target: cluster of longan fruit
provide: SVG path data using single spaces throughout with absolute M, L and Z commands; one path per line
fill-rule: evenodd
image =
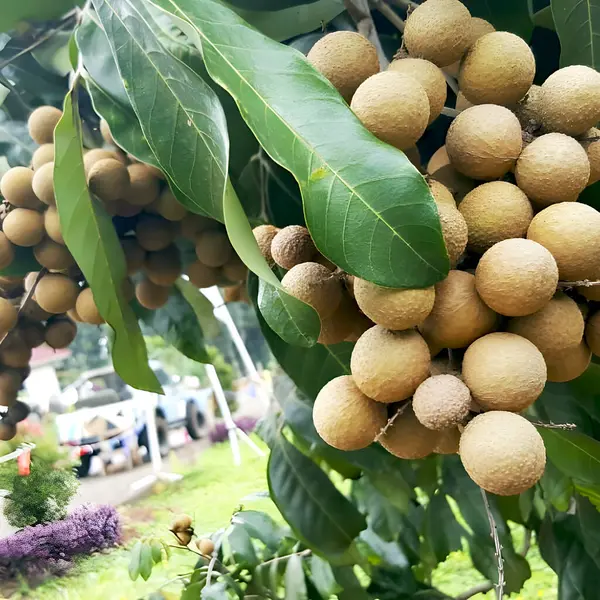
M 172 523 L 170 530 L 175 536 L 179 545 L 186 547 L 190 544 L 194 535 L 193 522 L 191 517 L 185 513 L 176 517 Z M 200 554 L 206 557 L 211 557 L 215 551 L 215 543 L 209 538 L 199 538 L 195 540 L 195 545 Z
M 438 213 L 451 268 L 446 279 L 426 289 L 389 289 L 324 267 L 307 255 L 316 251 L 304 229 L 302 247 L 311 249 L 299 265 L 280 260 L 278 237 L 285 233 L 263 225 L 258 243 L 269 241 L 272 258 L 288 271 L 282 282 L 289 293 L 312 305 L 321 317 L 323 344 L 357 338 L 351 357 L 351 374 L 335 378 L 324 386 L 316 399 L 312 418 L 323 440 L 340 450 L 358 450 L 378 440 L 392 455 L 413 460 L 435 453 L 459 453 L 466 471 L 481 488 L 500 495 L 519 494 L 534 485 L 544 472 L 546 458 L 543 441 L 533 423 L 521 414 L 539 398 L 547 382 L 567 382 L 583 374 L 593 354 L 600 356 L 600 287 L 592 284 L 600 279 L 600 211 L 577 201 L 582 190 L 600 179 L 600 132 L 593 127 L 600 119 L 600 74 L 587 66 L 569 66 L 556 71 L 540 86 L 533 86 L 536 64 L 529 46 L 515 34 L 499 31 L 482 19 L 474 18 L 459 0 L 428 0 L 408 14 L 402 50 L 386 71 L 380 73 L 376 49 L 367 39 L 354 32 L 337 32 L 325 36 L 308 52 L 308 59 L 338 90 L 367 129 L 383 141 L 409 153 L 417 168 L 421 166 L 414 145 L 445 106 L 448 78 L 458 76 L 457 110 L 443 145 L 430 159 L 426 176 Z M 330 323 L 344 323 L 348 327 L 328 341 Z

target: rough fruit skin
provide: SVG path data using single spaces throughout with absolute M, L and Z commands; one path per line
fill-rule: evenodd
M 541 477 L 545 469 L 546 457 L 544 442 L 536 429 L 527 419 L 515 414 L 501 411 L 492 411 L 477 416 L 467 425 L 460 439 L 459 452 L 464 468 L 474 482 L 488 492 L 503 496 L 507 496 L 519 494 L 531 488 Z
M 468 229 L 468 249 L 481 254 L 495 244 L 505 239 L 524 237 L 533 216 L 533 209 L 526 195 L 516 186 L 508 182 L 500 181 L 495 181 L 482 184 L 467 194 L 463 199 L 458 209 L 464 218 Z
M 429 179 L 428 183 L 430 190 L 436 204 L 447 204 L 452 207 L 456 209 L 456 202 L 449 188 L 442 183 L 434 179 Z
M 198 549 L 203 555 L 208 556 L 212 555 L 215 549 L 215 545 L 213 541 L 207 538 L 202 538 L 204 539 L 197 540 L 196 545 Z
M 138 243 L 135 237 L 129 237 L 121 239 L 121 245 L 123 249 L 128 275 L 133 275 L 142 268 L 146 256 L 146 252 Z
M 16 325 L 17 321 L 17 311 L 14 305 L 8 300 L 4 298 L 0 298 L 0 333 L 5 334 Z
M 527 316 L 510 319 L 507 329 L 508 331 L 519 335 L 531 341 L 543 354 L 555 352 L 576 346 L 580 343 L 583 337 L 585 323 L 580 310 L 576 302 L 564 294 L 559 292 L 539 311 Z
M 67 248 L 63 245 L 55 242 L 49 238 L 45 238 L 33 248 L 33 252 L 34 256 L 40 265 L 49 269 L 61 271 L 66 269 L 75 264 L 75 260 Z
M 198 234 L 203 231 L 211 229 L 220 229 L 221 225 L 220 223 L 210 218 L 195 214 L 187 213 L 180 223 L 180 235 L 188 240 L 195 241 Z
M 562 201 L 575 201 L 583 189 L 587 186 L 590 175 L 590 164 L 585 149 L 574 139 L 561 133 L 549 133 L 541 136 L 526 146 L 516 162 L 515 175 L 517 184 L 530 199 L 544 206 Z
M 428 97 L 430 110 L 428 124 L 432 123 L 439 115 L 445 104 L 447 93 L 447 84 L 444 76 L 442 72 L 436 65 L 429 61 L 418 58 L 403 58 L 395 60 L 389 65 L 388 69 L 395 72 L 410 76 L 420 83 Z
M 308 61 L 329 80 L 347 102 L 350 103 L 353 95 L 359 85 L 369 77 L 379 72 L 380 67 L 376 49 L 372 43 L 359 33 L 344 31 L 338 31 L 325 36 L 314 44 L 307 56 Z
M 451 267 L 456 266 L 467 245 L 468 239 L 468 231 L 466 222 L 461 213 L 455 208 L 447 204 L 443 203 L 437 205 L 438 214 L 444 241 L 448 255 Z
M 590 165 L 590 176 L 587 184 L 588 186 L 600 180 L 600 129 L 592 128 L 583 135 L 583 139 L 581 141 L 582 146 L 586 152 Z
M 364 333 L 356 343 L 351 356 L 351 371 L 355 382 L 361 391 L 374 400 L 387 403 L 404 400 L 412 395 L 418 386 L 429 376 L 430 358 L 429 348 L 420 334 L 413 330 L 393 332 L 376 325 Z
M 278 231 L 272 239 L 270 248 L 272 257 L 275 263 L 281 267 L 288 270 L 301 263 L 312 261 L 317 256 L 318 252 L 307 229 L 304 227 L 296 225 L 290 225 Z
M 510 316 L 525 316 L 540 310 L 554 295 L 558 281 L 559 271 L 555 260 L 550 252 L 540 244 L 527 239 L 515 238 L 499 242 L 485 252 L 478 263 L 475 275 L 477 291 L 486 304 L 501 315 Z
M 498 324 L 498 315 L 484 303 L 477 292 L 475 282 L 475 276 L 465 271 L 451 270 L 448 274 L 447 278 L 435 285 L 436 294 L 434 306 L 429 316 L 418 328 L 428 343 L 433 343 L 441 348 L 464 348 L 478 338 L 495 330 Z
M 75 307 L 76 302 L 79 292 L 79 288 L 76 282 L 65 275 L 56 273 L 51 273 L 43 276 L 39 281 L 35 290 L 35 299 L 40 308 L 52 314 L 59 314 L 64 313 Z
M 94 164 L 103 159 L 113 159 L 125 164 L 121 154 L 117 152 L 100 148 L 94 148 L 84 154 L 84 168 L 87 175 L 90 171 Z
M 65 245 L 64 239 L 62 235 L 58 213 L 55 207 L 50 207 L 44 212 L 43 223 L 45 231 L 49 238 L 60 244 Z
M 32 156 L 32 160 L 31 165 L 34 171 L 40 168 L 42 165 L 52 161 L 54 161 L 54 143 L 47 143 L 42 145 L 36 149 Z
M 143 268 L 147 278 L 155 284 L 167 287 L 173 285 L 181 274 L 182 270 L 182 264 L 178 247 L 173 244 L 164 249 L 156 252 L 149 252 L 146 256 Z
M 385 71 L 372 76 L 359 86 L 352 99 L 351 108 L 367 129 L 381 140 L 401 150 L 406 149 L 414 145 L 423 134 L 429 121 L 429 100 L 424 88 L 417 80 L 407 75 L 391 71 Z
M 418 386 L 414 394 L 412 406 L 415 414 L 420 423 L 429 429 L 436 430 L 448 429 L 461 423 L 468 417 L 471 400 L 470 390 L 459 378 L 449 374 L 442 374 L 428 378 Z
M 547 378 L 546 365 L 542 353 L 528 340 L 512 333 L 496 332 L 482 337 L 471 344 L 464 355 L 462 370 L 464 380 L 474 399 L 479 405 L 488 410 L 505 410 L 519 412 L 531 405 L 539 396 L 543 390 Z
M 127 193 L 130 184 L 129 173 L 127 169 L 122 163 L 112 157 L 95 162 L 88 172 L 88 183 L 90 190 L 101 199 L 106 202 L 113 202 L 124 197 Z
M 446 150 L 446 145 L 439 148 L 432 156 L 427 165 L 427 173 L 432 176 L 435 180 L 447 187 L 454 196 L 457 201 L 461 200 L 465 195 L 475 187 L 475 182 L 471 179 L 460 173 L 452 166 Z
M 54 169 L 54 162 L 48 162 L 35 171 L 31 184 L 33 191 L 38 199 L 46 205 L 50 206 L 50 205 L 54 206 L 56 202 L 54 191 L 53 175 Z
M 86 288 L 79 293 L 76 301 L 75 310 L 78 316 L 81 321 L 90 324 L 99 325 L 105 322 L 99 311 L 95 302 L 91 288 Z
M 37 144 L 53 143 L 53 133 L 56 126 L 62 115 L 62 111 L 52 106 L 40 106 L 31 113 L 28 120 L 28 129 L 31 137 Z
M 174 241 L 176 232 L 173 223 L 159 216 L 153 215 L 142 215 L 139 219 L 136 226 L 136 237 L 139 244 L 142 248 L 148 251 L 156 251 L 164 249 Z
M 32 209 L 37 209 L 41 207 L 41 203 L 33 191 L 32 184 L 34 176 L 34 172 L 30 169 L 21 166 L 17 166 L 10 169 L 3 175 L 0 181 L 0 192 L 11 205 L 16 207 Z
M 527 43 L 521 38 L 509 32 L 497 31 L 482 36 L 469 48 L 461 64 L 459 76 L 459 86 L 461 91 L 469 101 L 475 104 L 495 104 L 507 106 L 516 103 L 524 97 L 532 85 L 536 68 L 534 56 Z
M 418 459 L 423 458 L 432 453 L 440 438 L 440 433 L 429 429 L 425 427 L 419 422 L 414 413 L 412 406 L 407 406 L 388 428 L 385 433 L 379 440 L 380 444 L 390 453 L 399 458 L 406 459 Z
M 528 229 L 527 237 L 537 242 L 549 250 L 554 257 L 558 266 L 561 280 L 570 281 L 589 279 L 594 280 L 600 271 L 600 212 L 589 206 L 575 202 L 565 202 L 551 205 L 540 212 L 534 217 Z
M 9 241 L 18 246 L 29 247 L 34 246 L 40 242 L 44 235 L 44 216 L 35 210 L 18 208 L 11 211 L 5 218 L 2 224 L 3 230 Z
M 77 325 L 69 318 L 62 317 L 52 321 L 47 325 L 45 333 L 45 341 L 51 348 L 60 349 L 68 347 L 74 340 L 77 334 Z
M 209 230 L 200 233 L 196 239 L 196 254 L 199 260 L 208 266 L 213 267 L 219 267 L 225 265 L 233 254 L 233 249 L 225 232 L 213 230 Z
M 130 184 L 129 188 L 124 198 L 128 203 L 138 206 L 146 206 L 152 203 L 157 199 L 159 192 L 159 181 L 152 171 L 147 165 L 140 163 L 129 164 L 127 168 L 129 174 Z
M 135 286 L 135 295 L 139 303 L 144 307 L 150 310 L 154 310 L 163 306 L 167 303 L 170 291 L 168 287 L 159 286 L 155 284 L 147 279 L 144 279 Z
M 366 447 L 371 444 L 387 422 L 387 410 L 386 406 L 369 398 L 358 389 L 351 376 L 341 376 L 333 379 L 326 384 L 318 394 L 313 407 L 313 422 L 320 437 L 328 444 L 340 450 L 358 450 Z
M 187 274 L 192 284 L 198 288 L 207 288 L 217 284 L 219 277 L 219 273 L 218 269 L 207 266 L 199 260 L 189 264 L 187 267 Z
M 271 266 L 274 262 L 271 251 L 271 245 L 274 238 L 280 230 L 280 229 L 272 225 L 267 224 L 258 226 L 253 229 L 253 233 L 262 255 Z
M 585 329 L 585 340 L 592 353 L 597 356 L 600 356 L 600 312 L 595 312 L 588 320 Z
M 383 287 L 355 277 L 353 286 L 355 299 L 363 313 L 375 323 L 391 330 L 404 330 L 409 329 L 423 322 L 433 308 L 435 297 L 435 290 L 433 286 L 421 289 L 395 289 Z
M 344 293 L 341 301 L 338 307 L 333 314 L 329 317 L 321 319 L 321 328 L 318 340 L 319 343 L 327 345 L 335 344 L 345 341 L 357 341 L 360 336 L 368 329 L 375 325 L 359 309 L 355 302 L 349 296 Z
M 484 19 L 476 17 L 471 17 L 470 25 L 470 39 L 468 45 L 469 48 L 481 37 L 486 34 L 495 31 L 495 29 L 493 25 Z M 455 78 L 457 78 L 459 74 L 461 61 L 459 60 L 443 69 L 445 72 Z
M 3 232 L 0 231 L 0 269 L 4 269 L 6 267 L 11 264 L 14 258 L 14 247 Z
M 435 453 L 444 455 L 457 454 L 459 451 L 459 446 L 461 434 L 459 430 L 455 427 L 441 432 L 437 442 L 433 450 Z
M 590 67 L 581 65 L 572 65 L 560 69 L 550 75 L 542 85 L 542 117 L 543 125 L 546 131 L 563 133 L 570 135 L 580 135 L 600 121 L 600 73 Z
M 519 120 L 523 129 L 531 131 L 538 131 L 542 122 L 542 111 L 543 95 L 541 86 L 536 85 L 532 85 L 525 97 L 515 106 L 511 108 Z
M 591 351 L 584 340 L 579 345 L 556 352 L 544 354 L 544 358 L 547 366 L 548 381 L 560 383 L 570 381 L 577 378 L 585 372 L 591 361 Z
M 165 187 L 153 205 L 157 212 L 166 219 L 172 221 L 179 221 L 183 219 L 187 213 L 187 209 L 177 200 L 171 190 L 167 187 Z
M 440 67 L 448 66 L 460 59 L 468 47 L 471 41 L 471 16 L 467 8 L 460 2 L 456 0 L 429 0 L 412 11 L 406 22 L 403 39 L 410 56 L 427 59 Z
M 445 144 L 452 166 L 461 173 L 471 178 L 483 180 L 502 178 L 514 165 L 522 150 L 521 126 L 516 116 L 508 108 L 487 104 L 481 104 L 464 110 L 455 118 L 448 131 Z
M 324 319 L 332 315 L 338 307 L 342 298 L 342 282 L 325 267 L 317 263 L 307 262 L 297 265 L 288 271 L 281 281 L 282 286 L 288 293 L 313 307 L 320 317 Z

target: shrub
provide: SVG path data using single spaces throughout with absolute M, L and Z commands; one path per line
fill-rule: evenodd
M 226 441 L 228 437 L 226 425 L 223 421 L 218 421 L 209 434 L 211 442 L 218 443 Z M 254 431 L 258 420 L 253 417 L 243 416 L 234 420 L 235 424 L 243 431 L 247 433 Z

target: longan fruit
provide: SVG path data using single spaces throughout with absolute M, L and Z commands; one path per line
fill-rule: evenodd
M 470 32 L 468 45 L 468 49 L 480 38 L 488 33 L 496 31 L 493 25 L 484 19 L 476 17 L 471 17 L 470 24 Z M 459 74 L 461 61 L 459 60 L 444 68 L 445 72 L 452 77 L 457 78 Z
M 321 327 L 318 342 L 325 345 L 331 345 L 340 343 L 344 341 L 357 341 L 360 336 L 368 329 L 375 325 L 359 309 L 356 304 L 348 295 L 344 294 L 336 310 L 329 317 L 321 319 Z
M 177 516 L 175 520 L 172 522 L 170 530 L 173 532 L 189 531 L 192 527 L 192 518 L 186 514 L 182 514 Z
M 108 158 L 99 160 L 93 164 L 88 173 L 88 184 L 91 192 L 106 202 L 113 202 L 124 197 L 127 193 L 130 184 L 129 173 L 126 167 L 118 160 L 111 158 Z
M 64 239 L 62 234 L 58 212 L 55 207 L 49 207 L 45 212 L 43 218 L 43 223 L 45 232 L 51 240 L 59 244 L 65 245 Z
M 17 432 L 16 425 L 2 420 L 0 423 L 0 441 L 8 441 L 14 438 Z
M 61 271 L 66 269 L 75 264 L 75 260 L 67 248 L 63 245 L 55 242 L 49 238 L 45 238 L 33 248 L 33 254 L 39 264 L 47 269 Z
M 288 270 L 299 264 L 312 261 L 318 253 L 313 241 L 307 229 L 304 227 L 296 225 L 292 225 L 283 228 L 274 235 L 271 241 L 270 250 L 273 261 L 281 267 Z
M 588 186 L 600 180 L 600 129 L 596 128 L 592 128 L 582 135 L 584 136 L 580 143 L 586 152 L 590 165 L 590 176 L 587 183 Z
M 351 109 L 369 131 L 381 140 L 401 150 L 414 146 L 417 141 L 423 134 L 429 122 L 429 99 L 423 86 L 413 77 L 393 71 L 385 71 L 372 76 L 360 85 L 352 98 Z
M 180 235 L 187 239 L 195 242 L 197 235 L 202 231 L 213 229 L 220 229 L 220 224 L 216 220 L 197 214 L 190 213 L 188 212 L 180 222 Z
M 463 197 L 475 187 L 476 182 L 456 170 L 452 165 L 446 150 L 446 145 L 439 148 L 432 156 L 427 165 L 427 173 L 435 180 L 447 187 L 455 197 L 456 201 L 460 201 Z
M 4 269 L 12 263 L 14 259 L 15 253 L 14 247 L 11 243 L 6 236 L 4 232 L 0 231 L 0 269 Z
M 16 325 L 18 316 L 17 314 L 17 310 L 11 301 L 5 298 L 0 297 L 0 333 L 5 334 Z
M 45 340 L 48 345 L 55 349 L 60 349 L 67 348 L 73 341 L 77 334 L 77 326 L 70 318 L 63 316 L 51 319 L 46 326 L 45 336 Z
M 39 281 L 35 290 L 35 300 L 42 309 L 50 313 L 55 314 L 65 313 L 69 310 L 75 307 L 77 298 L 79 293 L 79 287 L 75 281 L 65 275 L 57 273 L 50 273 L 43 276 Z
M 585 327 L 585 341 L 593 354 L 600 357 L 600 313 L 598 310 L 589 318 Z
M 431 430 L 444 430 L 463 423 L 469 414 L 471 402 L 471 395 L 467 386 L 456 376 L 449 374 L 442 374 L 427 378 L 414 392 L 412 405 L 415 415 L 421 424 Z
M 389 452 L 398 458 L 407 459 L 418 459 L 426 457 L 433 452 L 440 438 L 440 432 L 428 429 L 419 422 L 414 413 L 412 406 L 408 405 L 386 430 L 379 440 L 380 444 Z
M 25 342 L 16 330 L 11 331 L 0 349 L 0 362 L 3 366 L 16 369 L 24 368 L 28 366 L 32 355 L 32 350 Z
M 28 119 L 28 128 L 30 136 L 36 143 L 40 144 L 53 143 L 53 136 L 55 128 L 63 114 L 61 110 L 52 106 L 40 106 L 31 113 Z
M 0 181 L 0 192 L 7 202 L 13 206 L 20 208 L 33 209 L 39 209 L 42 205 L 34 192 L 32 185 L 34 177 L 34 172 L 30 169 L 20 166 L 12 168 L 5 172 Z
M 567 382 L 577 378 L 585 372 L 591 361 L 591 351 L 584 340 L 578 345 L 569 347 L 562 350 L 545 354 L 544 357 L 546 363 L 548 376 L 548 381 L 559 383 Z
M 190 281 L 196 288 L 207 288 L 216 285 L 219 281 L 219 269 L 207 266 L 198 260 L 188 264 L 186 271 Z
M 181 221 L 186 215 L 188 211 L 176 198 L 169 187 L 165 187 L 153 205 L 157 213 L 166 219 L 172 221 Z
M 34 192 L 38 199 L 46 205 L 51 206 L 57 205 L 54 192 L 54 184 L 53 180 L 54 168 L 54 162 L 48 162 L 38 168 L 34 173 L 31 185 Z
M 323 76 L 327 78 L 349 104 L 358 86 L 369 77 L 379 72 L 380 65 L 375 46 L 361 34 L 348 31 L 337 31 L 326 35 L 315 43 L 307 55 L 307 59 Z
M 43 164 L 54 161 L 54 143 L 47 143 L 43 144 L 36 149 L 32 156 L 32 160 L 31 164 L 34 171 L 38 170 Z
M 157 285 L 169 287 L 178 279 L 182 272 L 182 263 L 178 247 L 172 244 L 163 250 L 147 253 L 143 268 L 147 278 L 152 282 Z
M 205 556 L 211 556 L 215 550 L 215 546 L 214 542 L 210 539 L 206 538 L 203 538 L 196 541 L 196 545 L 201 554 Z
M 451 268 L 455 267 L 467 246 L 468 238 L 468 232 L 467 225 L 463 216 L 458 210 L 447 203 L 436 203 L 443 237 Z
M 168 300 L 170 292 L 170 288 L 162 286 L 159 286 L 147 279 L 144 279 L 136 284 L 135 294 L 138 301 L 142 306 L 150 310 L 155 310 L 165 305 Z
M 271 245 L 274 238 L 280 230 L 279 228 L 268 224 L 258 226 L 253 229 L 253 234 L 256 240 L 262 255 L 269 265 L 273 265 L 274 261 L 271 252 Z
M 511 108 L 519 120 L 524 130 L 529 131 L 536 131 L 540 129 L 542 122 L 542 112 L 543 96 L 541 86 L 536 85 L 532 85 L 523 99 Z
M 227 280 L 233 282 L 245 281 L 248 271 L 247 267 L 237 254 L 235 254 L 222 266 L 222 271 Z
M 119 216 L 129 218 L 137 215 L 141 213 L 144 207 L 140 206 L 131 204 L 123 199 L 118 199 L 117 201 L 108 203 L 104 205 L 108 213 L 112 216 Z
M 159 216 L 153 215 L 142 215 L 138 220 L 135 231 L 138 243 L 144 250 L 151 251 L 156 251 L 164 249 L 174 241 L 176 233 L 175 227 L 173 223 Z
M 459 91 L 456 98 L 455 106 L 455 110 L 461 112 L 475 105 L 475 104 L 467 99 L 461 91 Z
M 45 341 L 45 327 L 42 322 L 29 319 L 22 319 L 19 320 L 18 329 L 21 336 L 27 345 L 32 349 L 41 346 Z
M 10 242 L 18 246 L 29 247 L 34 246 L 40 242 L 44 236 L 44 216 L 40 213 L 34 210 L 22 208 L 16 208 L 9 213 L 4 219 L 2 226 L 4 233 Z
M 84 156 L 84 167 L 86 174 L 89 174 L 90 169 L 100 160 L 109 159 L 113 159 L 125 164 L 121 154 L 117 152 L 100 148 L 95 148 L 86 152 Z
M 447 204 L 452 207 L 456 209 L 456 202 L 452 193 L 447 186 L 438 181 L 434 179 L 429 179 L 428 184 L 432 195 L 436 204 Z
M 22 378 L 19 372 L 15 369 L 8 368 L 0 370 L 0 393 L 10 395 L 16 394 L 20 388 L 22 383 Z M 7 406 L 1 402 L 0 402 L 0 405 Z
M 94 299 L 92 289 L 88 287 L 82 290 L 79 294 L 76 301 L 75 308 L 76 313 L 80 321 L 91 324 L 98 325 L 103 324 L 105 321 L 99 311 Z
M 441 431 L 437 442 L 433 450 L 434 453 L 443 455 L 458 454 L 461 434 L 457 427 Z
M 135 237 L 127 237 L 121 239 L 121 245 L 124 253 L 127 271 L 127 275 L 133 275 L 143 267 L 146 255 L 146 251 L 140 246 Z
M 130 184 L 129 188 L 124 197 L 128 203 L 137 206 L 146 206 L 155 201 L 158 197 L 160 188 L 158 179 L 149 167 L 142 163 L 132 163 L 127 168 L 129 174 Z
M 222 231 L 213 230 L 209 230 L 200 233 L 196 239 L 196 254 L 199 260 L 209 267 L 219 267 L 227 263 L 234 252 L 230 242 L 226 233 Z

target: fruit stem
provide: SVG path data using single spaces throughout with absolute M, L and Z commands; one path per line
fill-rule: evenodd
M 592 287 L 600 285 L 600 281 L 592 281 L 585 279 L 587 280 L 573 281 L 558 281 L 558 287 L 561 288 L 584 287 Z
M 410 404 L 410 401 L 399 407 L 395 414 L 389 419 L 385 425 L 380 431 L 376 437 L 374 441 L 378 442 L 380 438 L 384 435 L 394 422 L 407 408 Z
M 487 495 L 484 489 L 480 487 L 480 490 L 490 526 L 490 534 L 494 542 L 495 550 L 495 555 L 497 563 L 498 573 L 498 581 L 496 585 L 496 594 L 497 600 L 502 600 L 504 593 L 504 562 L 502 556 L 502 548 L 498 534 L 497 526 L 489 504 Z
M 344 0 L 344 6 L 352 18 L 356 25 L 358 32 L 368 39 L 376 47 L 381 69 L 385 70 L 389 64 L 381 43 L 369 9 L 368 0 Z
M 537 427 L 544 428 L 552 429 L 571 430 L 576 429 L 576 424 L 572 423 L 565 423 L 561 424 L 538 422 L 532 422 L 533 425 Z
M 403 34 L 405 26 L 405 22 L 384 0 L 372 0 L 371 4 L 393 25 Z

